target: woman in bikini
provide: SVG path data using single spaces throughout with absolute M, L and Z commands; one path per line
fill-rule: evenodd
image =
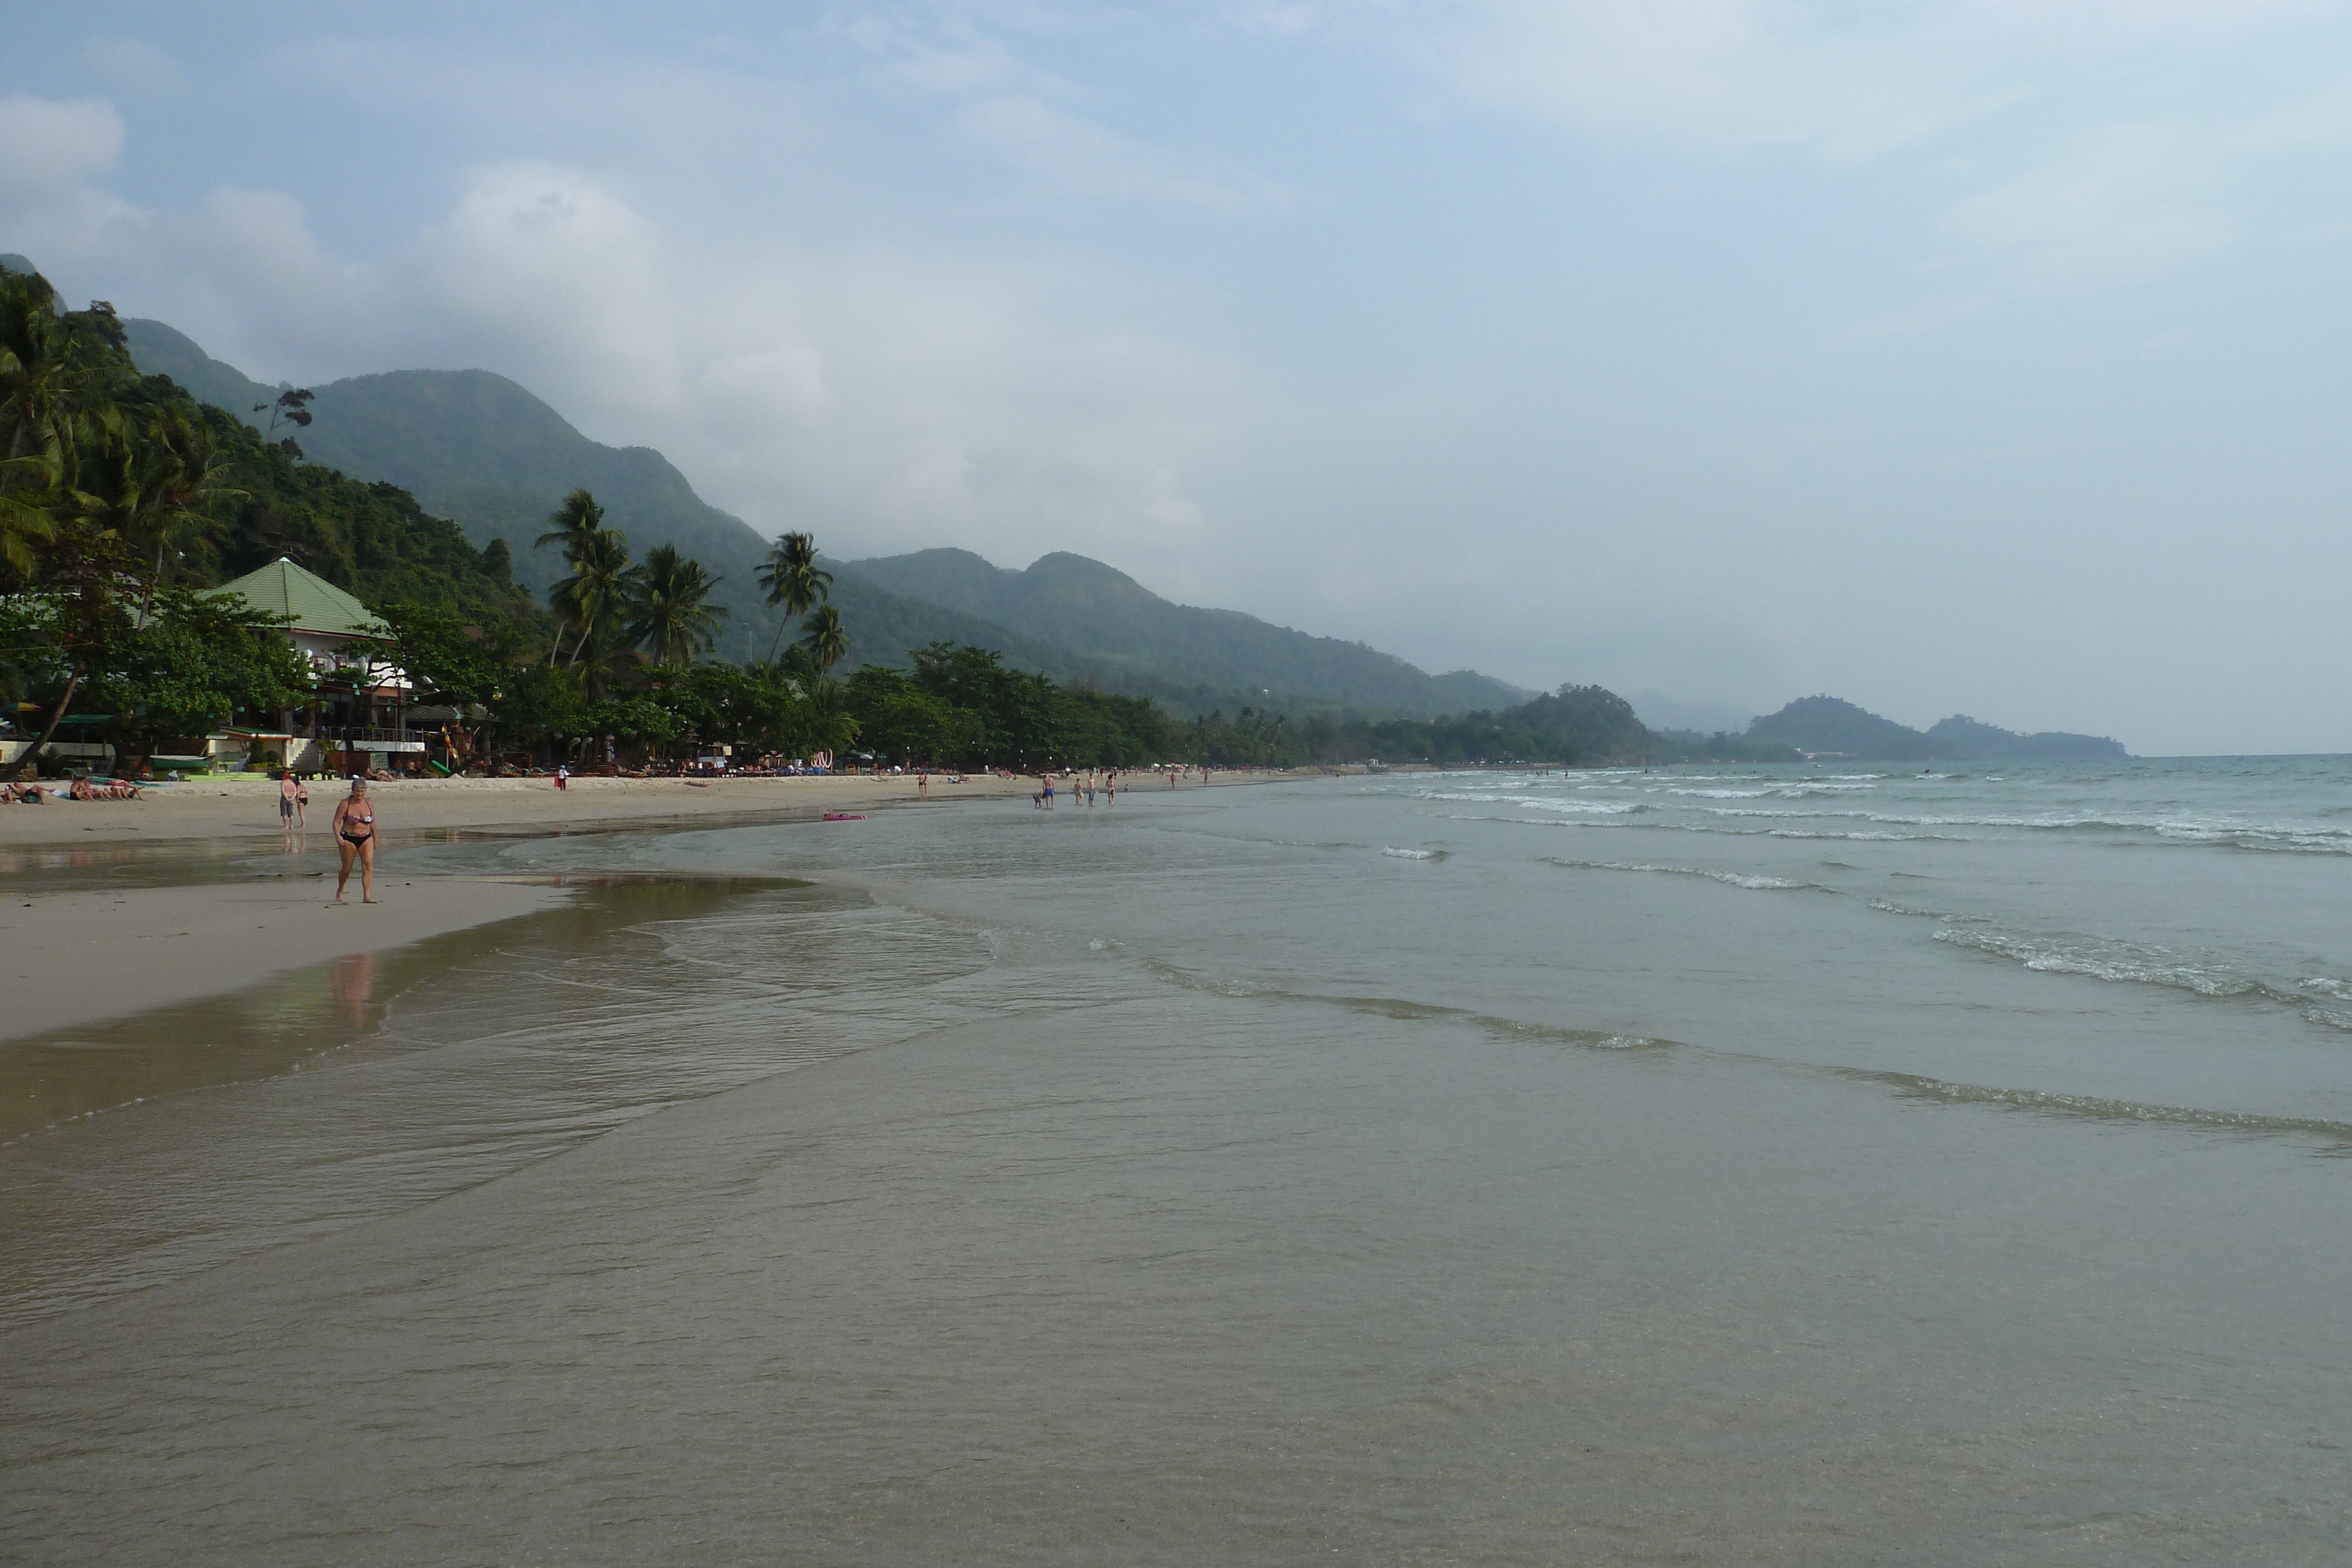
M 361 868 L 363 902 L 373 904 L 373 873 L 376 840 L 375 818 L 364 779 L 356 776 L 352 779 L 350 794 L 337 804 L 331 825 L 337 837 L 341 862 L 335 903 L 344 903 L 344 891 L 356 859 Z

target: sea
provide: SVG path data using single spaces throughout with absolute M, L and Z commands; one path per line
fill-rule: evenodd
M 2352 758 L 2043 764 L 1417 772 L 1172 789 L 1147 777 L 1108 800 L 933 801 L 828 821 L 401 836 L 389 811 L 384 893 L 436 873 L 560 882 L 560 908 L 0 1050 L 0 1561 L 56 1563 L 1074 1564 L 2343 1564 L 2352 1539 Z M 20 866 L 25 888 L 310 876 L 322 862 L 240 841 Z

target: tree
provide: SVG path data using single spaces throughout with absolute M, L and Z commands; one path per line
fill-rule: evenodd
M 632 616 L 622 632 L 627 641 L 648 651 L 657 664 L 686 665 L 715 646 L 718 622 L 728 616 L 727 609 L 709 603 L 709 597 L 719 580 L 709 578 L 698 561 L 682 557 L 674 546 L 664 544 L 649 551 L 641 568 L 629 609 Z
M 269 412 L 271 418 L 263 436 L 267 439 L 283 423 L 307 428 L 316 417 L 308 406 L 314 397 L 314 392 L 307 389 L 287 389 L 270 402 L 252 406 L 255 413 Z M 289 458 L 299 460 L 303 455 L 297 442 L 290 436 L 274 444 Z
M 209 427 L 176 407 L 161 410 L 147 428 L 146 504 L 132 522 L 132 542 L 152 546 L 153 563 L 142 594 L 140 622 L 143 626 L 170 562 L 177 559 L 189 547 L 224 526 L 217 508 L 227 500 L 245 498 L 247 492 L 231 486 L 232 463 L 218 446 Z
M 622 617 L 639 591 L 643 570 L 630 563 L 626 537 L 616 530 L 598 528 L 576 542 L 572 573 L 550 588 L 551 608 L 574 635 L 568 664 L 576 664 L 592 646 L 609 653 L 615 643 Z
M 837 609 L 826 603 L 811 619 L 807 632 L 802 641 L 822 673 L 829 672 L 832 666 L 846 657 L 849 651 L 849 641 L 845 626 Z
M 154 605 L 155 614 L 114 643 L 89 679 L 87 690 L 92 705 L 114 716 L 110 727 L 127 757 L 151 757 L 163 743 L 200 736 L 232 719 L 238 708 L 268 710 L 292 706 L 307 698 L 312 674 L 293 647 L 241 603 L 212 598 L 183 589 L 166 589 Z
M 771 655 L 771 664 L 780 656 L 784 637 L 793 622 L 819 601 L 828 599 L 834 575 L 815 568 L 816 548 L 812 533 L 790 532 L 778 537 L 756 575 L 761 586 L 767 590 L 766 604 L 783 609 Z
M 548 517 L 549 528 L 534 541 L 534 549 L 560 546 L 564 561 L 575 573 L 596 536 L 604 530 L 604 510 L 585 488 L 574 488 Z M 551 645 L 550 662 L 557 656 L 567 624 L 560 601 L 551 594 L 552 606 L 557 612 L 558 626 L 555 640 Z

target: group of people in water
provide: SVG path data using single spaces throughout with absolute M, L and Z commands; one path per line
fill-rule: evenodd
M 1088 807 L 1114 804 L 1120 777 L 1116 771 L 1089 769 L 1082 778 L 1074 772 L 1066 775 L 1070 781 L 1069 794 L 1074 802 L 1081 800 Z M 1040 775 L 1042 789 L 1032 797 L 1034 803 L 1043 810 L 1054 807 L 1057 794 L 1055 774 L 1048 771 Z

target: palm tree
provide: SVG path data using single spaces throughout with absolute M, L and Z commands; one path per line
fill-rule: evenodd
M 209 427 L 174 409 L 159 415 L 148 432 L 147 505 L 134 523 L 133 535 L 152 538 L 153 568 L 142 593 L 138 624 L 144 626 L 169 557 L 176 559 L 191 545 L 222 525 L 215 510 L 223 501 L 245 497 L 246 492 L 230 486 L 231 464 L 218 450 Z
M 105 350 L 121 329 L 110 307 L 77 313 L 59 312 L 54 288 L 39 275 L 0 272 L 0 459 L 34 457 L 51 484 L 70 484 L 79 444 L 120 425 L 102 375 Z
M 730 614 L 725 608 L 708 603 L 709 595 L 720 580 L 707 577 L 699 561 L 681 557 L 674 546 L 665 544 L 649 551 L 643 564 L 637 591 L 631 603 L 632 618 L 623 632 L 626 641 L 648 649 L 656 664 L 677 665 L 692 664 L 698 654 L 715 646 L 718 622 Z
M 0 564 L 21 575 L 30 575 L 36 562 L 34 547 L 53 538 L 56 525 L 49 510 L 55 494 L 47 488 L 47 469 L 38 457 L 0 458 Z
M 643 570 L 630 563 L 626 537 L 617 530 L 597 528 L 577 542 L 572 573 L 550 588 L 550 601 L 559 618 L 559 647 L 563 629 L 576 633 L 567 664 L 575 664 L 589 644 L 607 643 L 629 603 L 636 595 Z
M 811 619 L 803 643 L 817 664 L 821 675 L 847 655 L 849 649 L 849 639 L 840 613 L 836 608 L 827 604 L 818 610 Z
M 780 656 L 783 637 L 792 622 L 821 600 L 828 599 L 834 575 L 815 568 L 816 549 L 812 533 L 793 532 L 780 535 L 756 575 L 761 586 L 767 590 L 766 604 L 783 608 L 771 657 L 772 664 Z
M 604 511 L 584 487 L 572 490 L 547 519 L 550 528 L 534 541 L 534 549 L 560 545 L 566 564 L 577 573 L 583 557 L 592 547 L 592 540 L 604 530 Z M 558 626 L 549 657 L 551 665 L 560 648 L 565 624 L 562 606 L 551 591 L 551 608 L 557 609 Z

